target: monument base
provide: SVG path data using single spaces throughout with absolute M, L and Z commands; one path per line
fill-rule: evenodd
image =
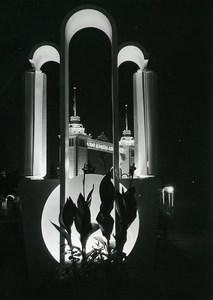
M 53 279 L 55 270 L 60 265 L 53 257 L 48 250 L 43 239 L 41 224 L 42 214 L 46 201 L 52 192 L 59 184 L 59 179 L 45 179 L 39 180 L 25 179 L 20 182 L 19 190 L 21 202 L 23 226 L 24 231 L 26 251 L 29 273 L 29 277 L 32 284 L 40 284 Z M 128 257 L 128 265 L 134 276 L 141 279 L 142 281 L 146 281 L 152 273 L 154 265 L 155 251 L 155 246 L 160 197 L 159 190 L 161 187 L 159 178 L 146 178 L 144 179 L 134 179 L 132 185 L 134 185 L 136 190 L 135 198 L 138 204 L 139 228 L 138 236 L 135 244 Z M 130 179 L 123 179 L 119 182 L 128 188 L 130 183 Z M 56 234 L 57 231 L 52 227 Z M 52 236 L 51 232 L 48 233 Z M 89 176 L 87 180 L 89 182 Z M 92 186 L 92 180 L 90 185 Z
M 52 191 L 59 185 L 59 179 L 42 179 L 38 180 L 28 179 L 23 179 L 19 185 L 19 190 L 21 205 L 21 209 L 23 226 L 25 242 L 26 253 L 28 268 L 30 283 L 33 285 L 39 285 L 43 282 L 49 281 L 53 276 L 58 264 L 51 256 L 48 251 L 44 243 L 41 230 L 41 219 L 43 208 L 45 204 L 47 199 Z
M 134 179 L 132 184 L 136 190 L 135 197 L 138 204 L 139 224 L 139 231 L 137 240 L 135 245 L 128 257 L 128 264 L 131 271 L 132 269 L 134 277 L 142 279 L 140 281 L 146 282 L 152 275 L 154 267 L 155 253 L 155 248 L 157 228 L 158 218 L 160 199 L 160 194 L 161 184 L 160 179 L 152 177 L 148 178 Z M 121 182 L 127 189 L 131 179 L 122 179 Z

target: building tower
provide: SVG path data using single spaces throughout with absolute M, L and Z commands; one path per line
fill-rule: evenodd
M 123 134 L 119 142 L 119 147 L 120 157 L 119 162 L 120 160 L 120 172 L 121 172 L 120 176 L 123 177 L 128 177 L 129 171 L 130 166 L 133 165 L 134 161 L 134 153 L 135 141 L 133 137 L 131 135 L 131 130 L 129 130 L 128 125 L 128 107 L 129 106 L 125 105 L 125 129 L 123 130 Z
M 82 169 L 84 166 L 88 161 L 87 140 L 87 139 L 91 137 L 85 133 L 85 129 L 81 123 L 80 117 L 77 114 L 77 109 L 76 86 L 72 89 L 74 90 L 73 105 L 73 114 L 70 118 L 69 129 L 69 178 L 73 178 L 74 177 L 83 174 L 83 170 Z

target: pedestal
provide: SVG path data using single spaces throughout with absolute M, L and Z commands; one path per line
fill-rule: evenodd
M 130 268 L 133 272 L 136 277 L 141 279 L 141 281 L 145 281 L 149 280 L 152 275 L 154 266 L 156 237 L 157 227 L 159 208 L 160 198 L 160 194 L 159 190 L 161 187 L 161 183 L 159 179 L 150 177 L 152 178 L 138 179 L 134 179 L 132 185 L 134 185 L 136 189 L 135 197 L 138 204 L 139 224 L 139 231 L 137 240 L 135 245 L 128 258 L 128 263 Z M 120 181 L 127 189 L 131 180 L 128 179 L 124 179 Z
M 49 195 L 55 188 L 59 183 L 59 179 L 47 179 L 37 180 L 25 179 L 20 182 L 19 189 L 21 204 L 21 209 L 25 243 L 26 252 L 28 267 L 29 277 L 32 285 L 36 285 L 49 280 L 53 278 L 55 270 L 58 265 L 52 257 L 48 251 L 44 243 L 41 230 L 41 219 L 43 208 Z

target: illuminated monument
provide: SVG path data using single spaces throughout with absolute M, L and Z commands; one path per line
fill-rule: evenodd
M 63 254 L 59 251 L 59 233 L 56 240 L 53 237 L 56 232 L 50 233 L 52 229 L 50 221 L 59 222 L 51 217 L 44 218 L 44 211 L 52 211 L 57 217 L 60 209 L 72 192 L 80 192 L 82 179 L 78 176 L 79 169 L 74 166 L 78 158 L 78 154 L 73 147 L 78 138 L 85 143 L 81 155 L 86 161 L 86 149 L 100 149 L 112 154 L 113 178 L 115 189 L 119 190 L 119 184 L 129 187 L 129 179 L 120 176 L 120 165 L 124 174 L 128 173 L 127 166 L 133 161 L 133 151 L 135 165 L 137 169 L 133 183 L 136 189 L 135 195 L 138 205 L 138 229 L 129 228 L 130 235 L 135 237 L 130 241 L 131 247 L 128 261 L 137 275 L 145 274 L 144 278 L 148 278 L 148 274 L 153 264 L 155 237 L 157 224 L 158 208 L 160 198 L 158 192 L 161 182 L 157 179 L 156 158 L 156 99 L 155 74 L 147 69 L 148 59 L 147 53 L 140 45 L 133 43 L 127 43 L 117 46 L 117 39 L 116 26 L 111 16 L 101 8 L 93 6 L 84 6 L 70 11 L 62 22 L 61 33 L 60 52 L 56 45 L 44 43 L 35 46 L 28 57 L 33 69 L 26 73 L 26 102 L 25 109 L 26 113 L 25 148 L 25 172 L 26 178 L 20 183 L 20 193 L 22 204 L 23 222 L 26 244 L 26 248 L 31 277 L 38 280 L 54 271 L 58 261 L 63 260 Z M 72 43 L 73 36 L 82 29 L 92 27 L 100 30 L 108 37 L 111 47 L 111 86 L 113 142 L 111 146 L 106 141 L 93 140 L 90 136 L 86 135 L 76 111 L 76 105 L 74 100 L 74 115 L 69 119 L 69 48 Z M 47 109 L 46 76 L 40 69 L 45 63 L 52 61 L 60 64 L 60 179 L 51 179 L 45 178 L 46 173 L 47 149 Z M 119 119 L 118 84 L 119 66 L 128 61 L 137 64 L 138 70 L 133 76 L 134 140 L 131 136 L 126 119 L 126 128 L 119 143 Z M 101 175 L 90 174 L 87 178 L 87 182 L 100 182 Z M 55 257 L 51 252 L 52 246 L 55 250 Z M 46 242 L 46 237 L 50 239 Z
M 73 114 L 70 118 L 69 129 L 69 179 L 79 175 L 83 174 L 84 165 L 89 163 L 94 166 L 94 173 L 101 174 L 106 174 L 112 167 L 112 160 L 113 148 L 112 144 L 102 140 L 96 140 L 92 139 L 91 135 L 85 134 L 85 129 L 81 123 L 80 117 L 77 116 L 76 93 L 76 88 L 74 88 L 73 109 Z
M 94 168 L 94 173 L 103 175 L 107 173 L 112 167 L 113 144 L 108 142 L 107 138 L 103 132 L 97 139 L 92 139 L 91 135 L 85 134 L 85 129 L 81 123 L 80 116 L 77 115 L 76 87 L 74 87 L 73 110 L 73 114 L 70 118 L 69 129 L 69 179 L 79 175 L 83 175 L 83 169 L 84 165 L 90 163 Z M 119 142 L 119 156 L 120 178 L 128 178 L 130 166 L 134 165 L 134 153 L 135 143 L 134 139 L 131 135 L 131 132 L 128 128 L 127 105 L 126 106 L 126 110 L 125 123 L 126 127 L 123 131 L 123 135 Z

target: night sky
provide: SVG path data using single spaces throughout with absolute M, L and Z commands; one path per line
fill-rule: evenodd
M 213 53 L 212 54 L 213 18 L 212 1 L 163 0 L 117 1 L 88 1 L 30 0 L 26 1 L 2 0 L 0 11 L 0 34 L 1 38 L 0 51 L 0 169 L 6 167 L 23 172 L 24 145 L 24 85 L 23 76 L 25 71 L 31 68 L 28 59 L 28 54 L 34 45 L 44 41 L 60 44 L 60 27 L 63 19 L 70 10 L 82 4 L 92 4 L 100 6 L 109 12 L 116 22 L 117 28 L 118 44 L 128 41 L 140 43 L 150 55 L 148 67 L 157 73 L 158 79 L 158 106 L 159 174 L 165 184 L 170 183 L 181 189 L 191 189 L 192 193 L 200 195 L 204 193 L 209 197 L 211 190 L 211 138 L 212 114 L 211 110 Z M 77 86 L 78 107 L 77 111 L 86 130 L 95 138 L 104 130 L 110 139 L 111 133 L 110 66 L 110 45 L 106 36 L 97 30 L 89 29 L 80 32 L 74 37 L 71 48 L 72 58 L 70 64 L 71 73 L 70 86 Z M 135 64 L 128 63 L 120 67 L 120 91 L 119 95 L 120 107 L 120 133 L 124 128 L 124 104 L 129 103 L 130 130 L 132 128 L 132 91 L 131 78 L 136 69 Z M 58 73 L 59 69 L 57 65 L 44 66 L 43 70 L 47 72 L 49 77 L 48 87 L 49 95 L 48 102 L 52 104 L 48 111 L 53 121 L 48 125 L 53 136 L 57 134 L 59 126 L 59 116 L 57 110 L 59 98 Z

